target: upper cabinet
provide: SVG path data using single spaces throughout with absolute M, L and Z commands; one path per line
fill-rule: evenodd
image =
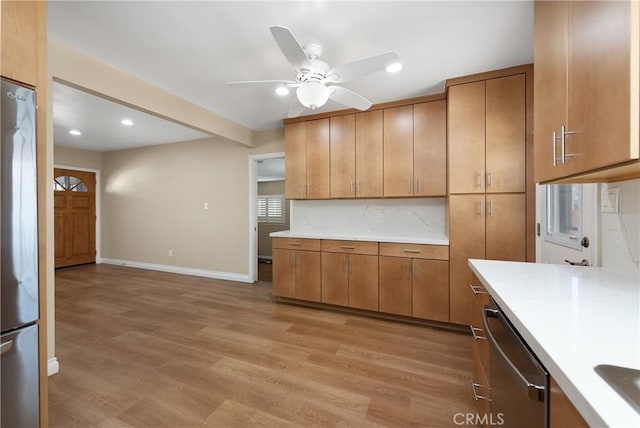
M 640 140 L 639 136 L 640 118 L 640 4 L 636 2 L 556 2 L 536 1 L 535 6 L 534 146 L 535 154 L 535 178 L 536 182 L 570 181 L 574 178 L 581 181 L 615 180 L 640 176 Z
M 38 33 L 40 29 L 38 21 L 38 2 L 32 1 L 1 1 L 1 57 L 0 62 L 2 76 L 9 78 L 21 83 L 36 86 L 38 61 L 37 42 Z
M 405 197 L 412 196 L 413 190 L 413 105 L 384 109 L 384 196 L 391 197 Z
M 330 177 L 329 152 L 329 119 L 320 119 L 306 122 L 293 123 L 285 126 L 285 149 L 286 153 L 285 172 L 285 194 L 288 199 L 324 199 L 329 198 Z
M 526 186 L 525 163 L 526 143 L 526 107 L 525 94 L 526 90 L 525 73 L 515 75 L 449 86 L 448 119 L 449 153 L 449 193 L 455 194 L 525 192 Z

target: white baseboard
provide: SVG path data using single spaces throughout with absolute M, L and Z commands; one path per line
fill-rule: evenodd
M 122 266 L 173 273 L 187 275 L 203 277 L 240 282 L 251 283 L 248 274 L 241 274 L 207 270 L 181 267 L 175 266 L 141 262 L 122 260 L 107 258 L 101 258 L 96 260 L 97 263 L 101 263 Z
M 59 365 L 58 361 L 56 357 L 55 357 L 48 359 L 48 366 L 47 368 L 48 376 L 51 376 L 59 372 Z

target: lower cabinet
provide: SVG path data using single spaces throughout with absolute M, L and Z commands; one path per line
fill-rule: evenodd
M 320 240 L 311 240 L 280 238 L 273 238 L 273 292 L 275 296 L 292 298 L 316 302 L 321 302 L 321 271 Z
M 470 284 L 468 291 L 472 303 L 471 326 L 470 326 L 473 337 L 473 359 L 474 367 L 472 385 L 474 396 L 476 400 L 478 413 L 482 415 L 490 413 L 490 400 L 489 369 L 490 349 L 489 344 L 486 338 L 482 318 L 482 314 L 484 310 L 484 306 L 490 304 L 490 299 L 488 293 L 473 274 L 473 279 Z
M 587 423 L 562 390 L 553 377 L 550 377 L 549 419 L 549 428 L 561 428 L 565 427 L 580 428 L 589 426 Z

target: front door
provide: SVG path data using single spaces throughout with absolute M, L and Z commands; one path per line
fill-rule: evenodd
M 56 268 L 95 262 L 95 223 L 96 219 L 95 212 L 95 202 L 96 180 L 95 173 L 61 169 L 55 168 L 54 173 L 54 213 L 55 235 L 55 264 Z

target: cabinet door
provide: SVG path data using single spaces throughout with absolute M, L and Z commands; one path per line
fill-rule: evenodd
M 386 109 L 384 111 L 384 142 L 383 146 L 384 154 L 384 188 L 383 192 L 385 197 L 395 197 L 408 196 L 412 195 L 413 185 L 413 105 Z
M 469 284 L 473 282 L 473 274 L 468 265 L 468 258 L 485 259 L 485 195 L 451 195 L 449 199 L 450 263 L 450 322 L 467 325 L 471 324 L 472 296 L 469 290 Z
M 634 20 L 631 16 L 632 2 L 616 2 L 595 1 L 591 2 L 569 2 L 568 9 L 568 131 L 576 133 L 567 136 L 565 141 L 573 143 L 570 153 L 579 155 L 569 160 L 576 163 L 576 172 L 582 172 L 638 158 L 639 144 L 637 130 L 639 118 L 637 103 L 631 116 L 631 93 L 637 101 L 639 73 L 637 63 L 639 34 L 637 4 Z M 632 50 L 637 60 L 631 77 L 631 54 Z M 636 132 L 632 142 L 630 133 L 631 125 L 630 120 L 634 121 Z M 632 20 L 636 25 L 632 34 Z M 631 46 L 632 36 L 636 46 Z
M 413 302 L 413 316 L 415 317 L 445 322 L 449 322 L 449 263 L 445 261 L 427 260 L 413 259 L 412 264 L 413 282 L 412 286 Z
M 330 176 L 331 178 L 330 191 L 331 198 L 348 198 L 355 197 L 356 184 L 355 179 L 356 162 L 355 155 L 356 151 L 355 146 L 355 114 L 339 116 L 330 118 Z
M 1 31 L 1 75 L 19 82 L 35 86 L 37 74 L 37 36 L 38 32 L 37 23 L 38 14 L 36 1 L 2 1 L 0 7 Z
M 567 70 L 566 66 L 567 48 L 567 2 L 561 1 L 535 1 L 534 6 L 534 60 L 535 64 L 534 83 L 534 176 L 535 182 L 543 182 L 564 175 L 569 175 L 565 171 L 571 164 L 558 164 L 554 167 L 554 158 L 559 156 L 560 140 L 555 141 L 556 153 L 553 152 L 554 143 L 553 132 L 560 136 L 561 126 L 566 123 L 567 101 Z
M 273 249 L 272 254 L 273 284 L 272 283 L 273 290 L 272 291 L 274 296 L 294 298 L 296 297 L 296 291 L 295 282 L 296 278 L 295 269 L 295 251 L 291 250 Z
M 495 194 L 486 196 L 486 258 L 491 260 L 526 261 L 526 194 Z
M 446 156 L 446 100 L 430 102 L 414 105 L 414 139 L 413 148 L 414 152 L 413 163 L 414 187 L 413 192 L 414 196 L 433 196 L 446 195 L 446 167 L 447 163 Z
M 355 308 L 378 311 L 378 255 L 349 255 L 349 306 Z
M 449 190 L 451 194 L 462 193 L 484 193 L 485 147 L 485 81 L 471 83 L 456 85 L 449 87 L 447 122 L 448 126 L 448 152 Z
M 382 312 L 410 316 L 412 315 L 412 285 L 411 272 L 412 264 L 410 258 L 402 258 L 381 256 L 379 259 L 379 310 Z
M 297 299 L 317 302 L 321 301 L 321 252 L 299 251 L 295 251 L 295 296 Z
M 321 119 L 306 122 L 306 170 L 307 176 L 306 180 L 307 186 L 306 198 L 310 199 L 318 199 L 329 198 L 330 194 L 330 181 L 329 140 L 330 136 L 329 131 L 330 127 L 329 123 L 329 119 Z
M 285 132 L 285 195 L 287 199 L 303 199 L 306 195 L 306 160 L 307 156 L 306 151 L 306 122 L 300 122 L 285 125 L 284 134 Z
M 356 194 L 358 198 L 370 198 L 383 196 L 383 111 L 380 110 L 366 112 L 355 114 L 355 125 L 356 131 L 355 135 L 356 153 Z
M 520 192 L 525 192 L 525 175 L 526 171 L 525 158 L 526 143 L 525 138 L 526 127 L 525 74 L 520 74 L 506 77 L 493 79 L 486 81 L 486 173 L 485 189 L 487 193 Z
M 321 288 L 322 302 L 325 303 L 343 306 L 348 306 L 349 302 L 349 254 L 322 252 L 321 255 L 322 269 L 321 278 L 322 286 Z

